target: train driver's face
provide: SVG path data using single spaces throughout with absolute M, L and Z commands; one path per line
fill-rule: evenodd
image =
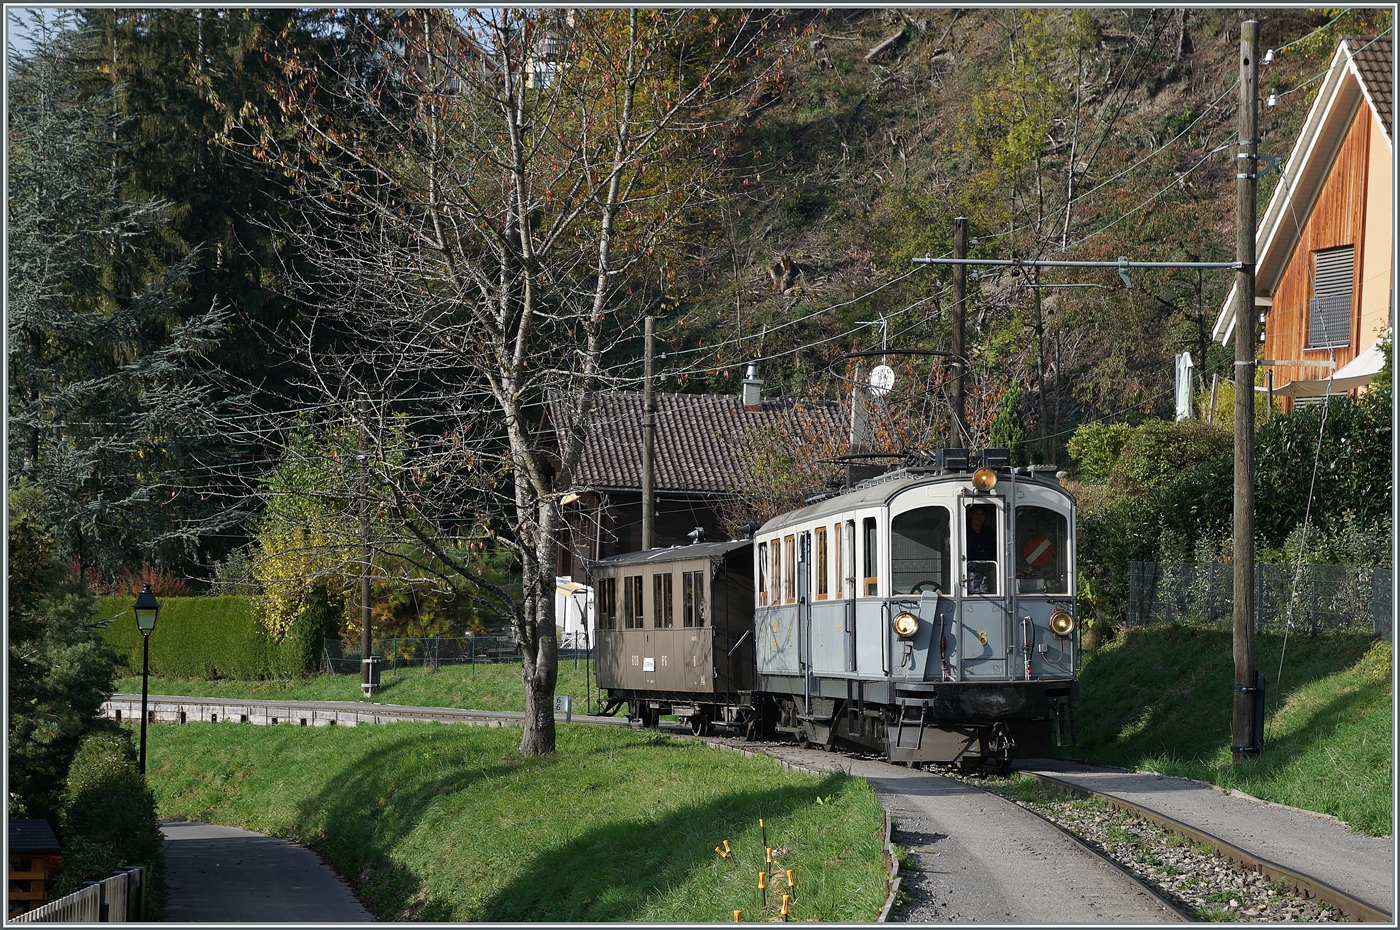
M 980 532 L 986 520 L 986 513 L 985 508 L 979 506 L 969 507 L 969 526 L 973 532 Z

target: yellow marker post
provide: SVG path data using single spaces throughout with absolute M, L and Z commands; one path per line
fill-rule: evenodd
M 732 852 L 729 841 L 724 839 L 723 845 L 727 855 Z
M 742 922 L 742 910 L 734 910 L 734 922 Z
M 766 908 L 766 883 L 767 873 L 761 869 L 758 873 L 758 887 L 761 893 L 762 903 Z
M 794 874 L 793 870 L 786 870 L 786 875 L 788 886 L 792 895 L 795 896 L 795 887 Z
M 788 921 L 791 910 L 791 895 L 784 894 L 782 901 L 781 914 L 785 922 Z

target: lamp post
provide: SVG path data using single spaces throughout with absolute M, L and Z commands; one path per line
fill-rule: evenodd
M 141 714 L 138 770 L 144 778 L 146 770 L 146 731 L 148 714 L 147 707 L 149 664 L 149 637 L 155 627 L 159 606 L 148 582 L 137 597 L 134 607 L 136 623 L 143 637 L 143 658 Z

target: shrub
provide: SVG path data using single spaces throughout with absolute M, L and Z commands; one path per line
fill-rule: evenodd
M 229 678 L 244 680 L 254 680 L 269 677 L 270 657 L 276 646 L 258 620 L 256 599 L 250 596 L 163 598 L 156 630 L 150 637 L 150 660 L 152 674 L 201 679 Z M 99 599 L 97 617 L 114 619 L 104 631 L 108 641 L 127 655 L 127 668 L 139 672 L 141 667 L 141 636 L 135 626 L 131 599 L 111 597 Z
M 1232 456 L 1233 437 L 1226 429 L 1196 420 L 1188 419 L 1177 422 L 1150 420 L 1135 428 L 1123 446 L 1110 473 L 1110 484 L 1117 490 L 1130 495 L 1143 493 L 1150 489 L 1160 487 L 1197 465 L 1222 456 Z
M 307 598 L 274 654 L 273 671 L 280 678 L 296 677 L 316 672 L 319 667 L 325 639 L 339 637 L 339 610 L 324 585 L 316 585 L 311 590 Z
M 115 728 L 103 728 L 85 737 L 67 773 L 61 819 L 64 867 L 52 893 L 57 897 L 75 892 L 83 881 L 100 880 L 119 868 L 138 865 L 147 867 L 147 901 L 159 901 L 163 890 L 164 860 L 154 795 L 137 768 L 136 754 L 127 733 Z
M 1068 444 L 1068 451 L 1075 463 L 1081 479 L 1089 481 L 1106 481 L 1124 446 L 1132 434 L 1133 428 L 1125 423 L 1096 423 L 1085 424 L 1077 429 Z

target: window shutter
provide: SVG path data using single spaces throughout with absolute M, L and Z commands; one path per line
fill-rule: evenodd
M 1350 339 L 1353 286 L 1354 245 L 1314 252 L 1314 296 L 1310 305 L 1309 348 L 1329 348 L 1349 345 Z

